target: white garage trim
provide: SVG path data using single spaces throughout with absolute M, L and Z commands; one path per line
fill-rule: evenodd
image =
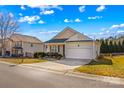
M 94 59 L 96 56 L 96 47 L 93 47 L 93 43 L 92 42 L 88 43 L 90 42 L 85 43 L 87 42 L 83 43 L 84 42 L 77 43 L 73 42 L 75 43 L 71 42 L 72 43 L 68 42 L 66 44 L 66 48 L 65 57 L 68 58 L 81 59 Z M 79 47 L 78 45 L 79 43 Z

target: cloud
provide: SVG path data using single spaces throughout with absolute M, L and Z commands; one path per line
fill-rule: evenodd
M 40 17 L 36 15 L 34 16 L 26 16 L 22 17 L 17 21 L 22 22 L 26 22 L 30 24 L 34 24 L 35 22 L 36 21 L 40 19 Z
M 91 16 L 93 17 L 88 17 L 89 20 L 92 20 L 104 18 L 101 16 Z
M 31 8 L 40 8 L 42 10 L 48 10 L 53 9 L 57 9 L 62 11 L 63 9 L 63 8 L 57 5 L 27 5 Z
M 89 34 L 89 36 L 92 36 L 96 38 L 107 38 L 111 36 L 116 36 L 123 35 L 124 33 L 124 29 L 123 31 L 124 27 L 124 23 L 120 24 L 114 24 L 111 26 L 107 28 L 103 28 L 101 29 L 102 31 L 94 33 Z
M 14 14 L 10 12 L 9 15 L 10 17 L 14 17 Z
M 41 31 L 40 34 L 51 35 L 52 34 L 56 34 L 60 32 L 56 30 L 53 31 Z
M 111 31 L 107 30 L 106 33 L 109 33 Z
M 42 15 L 50 15 L 54 13 L 54 10 L 45 10 L 39 13 Z
M 82 21 L 78 18 L 74 20 L 76 21 L 74 22 L 80 22 Z
M 116 32 L 118 33 L 124 33 L 124 30 L 120 30 L 118 31 Z
M 101 28 L 101 31 L 104 31 L 108 28 Z
M 28 7 L 33 8 L 39 8 L 40 10 L 40 14 L 43 15 L 49 15 L 55 13 L 54 9 L 57 9 L 61 11 L 63 10 L 63 8 L 57 5 L 28 5 Z
M 25 5 L 21 5 L 21 7 L 19 7 L 23 10 L 25 10 L 27 9 L 23 6 Z
M 84 12 L 85 10 L 85 6 L 80 6 L 79 9 L 80 12 Z
M 66 23 L 70 23 L 74 22 L 78 23 L 82 21 L 78 18 L 74 19 L 76 20 L 64 19 L 65 24 Z
M 39 20 L 38 24 L 39 23 L 40 24 L 44 24 L 45 22 L 43 20 Z
M 66 23 L 73 22 L 73 21 L 68 19 L 64 19 L 65 24 Z
M 52 8 L 50 5 L 51 8 L 58 9 L 61 11 L 63 10 L 63 8 L 57 5 L 52 5 Z
M 98 36 L 103 37 L 107 37 L 115 35 L 116 36 L 120 34 L 124 33 L 123 27 L 124 29 L 124 23 L 120 24 L 114 24 L 111 26 L 107 28 L 102 28 L 101 30 L 103 31 L 101 32 L 93 34 L 97 36 L 95 37 L 100 37 Z
M 17 14 L 20 16 L 23 16 L 23 14 L 21 13 Z
M 109 29 L 112 30 L 113 29 L 124 28 L 124 23 L 116 25 L 112 25 Z
M 70 21 L 68 19 L 64 19 L 64 22 L 68 23 Z
M 106 8 L 104 7 L 106 6 L 103 5 L 99 6 L 96 10 L 97 12 L 101 12 Z

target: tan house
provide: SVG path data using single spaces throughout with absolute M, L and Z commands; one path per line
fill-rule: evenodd
M 6 55 L 9 56 L 19 56 L 20 55 L 21 56 L 22 55 L 26 57 L 33 57 L 33 54 L 36 52 L 43 52 L 43 42 L 38 39 L 35 37 L 24 35 L 19 34 L 15 34 L 13 35 L 9 38 L 6 40 Z
M 50 40 L 45 42 L 45 51 L 48 52 L 58 52 L 58 53 L 63 55 L 66 58 L 83 59 L 94 59 L 99 55 L 100 51 L 100 43 L 93 40 L 87 36 L 78 32 L 75 30 L 69 27 L 66 27 L 64 30 L 59 33 L 54 37 Z

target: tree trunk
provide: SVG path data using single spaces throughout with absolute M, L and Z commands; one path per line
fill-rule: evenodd
M 5 39 L 3 39 L 2 42 L 2 57 L 6 56 L 5 55 Z
M 2 57 L 6 56 L 5 55 L 5 48 L 2 48 Z

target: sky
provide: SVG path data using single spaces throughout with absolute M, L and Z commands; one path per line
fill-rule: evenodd
M 58 33 L 62 31 L 64 28 L 68 26 L 90 37 L 100 38 L 102 37 L 103 38 L 107 36 L 112 35 L 120 34 L 124 33 L 124 6 L 118 5 L 113 5 L 115 6 L 109 5 L 105 5 L 107 6 L 101 5 L 50 5 L 42 6 L 44 5 L 39 6 L 27 5 L 1 5 L 0 8 L 0 12 L 4 13 L 8 13 L 11 14 L 14 19 L 18 21 L 20 25 L 20 31 L 19 33 L 27 35 L 29 35 L 37 37 L 41 40 L 44 41 L 46 41 L 50 39 Z

